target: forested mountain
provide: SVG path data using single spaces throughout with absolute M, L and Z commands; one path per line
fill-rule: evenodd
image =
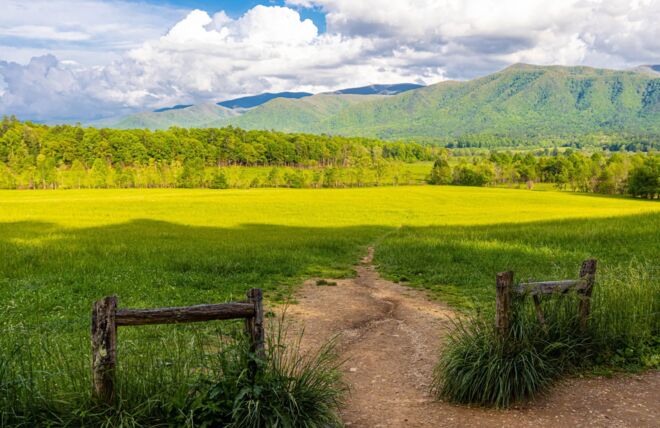
M 618 71 L 581 67 L 537 66 L 520 64 L 512 66 L 500 72 L 466 82 L 448 81 L 395 95 L 328 110 L 330 114 L 314 115 L 313 119 L 299 115 L 299 102 L 281 103 L 269 102 L 240 116 L 223 120 L 217 124 L 236 124 L 247 129 L 279 129 L 291 131 L 369 136 L 383 138 L 423 138 L 481 133 L 517 135 L 559 135 L 582 134 L 601 131 L 649 133 L 660 133 L 660 79 L 645 73 L 630 71 Z
M 163 129 L 171 126 L 198 127 L 235 125 L 247 129 L 258 129 L 397 139 L 439 140 L 443 138 L 478 134 L 505 135 L 517 137 L 582 135 L 599 132 L 643 134 L 660 134 L 660 78 L 653 66 L 644 66 L 627 72 L 584 67 L 542 66 L 518 64 L 493 74 L 469 81 L 446 81 L 412 90 L 409 84 L 371 86 L 296 98 L 277 97 L 252 108 L 226 109 L 220 106 L 196 106 L 155 113 L 140 113 L 115 122 L 106 122 L 101 125 L 119 128 L 140 128 Z M 405 91 L 394 95 L 379 95 L 401 90 Z
M 271 108 L 277 108 L 283 101 L 286 108 L 284 117 L 264 118 L 263 121 L 284 119 L 284 123 L 290 121 L 295 125 L 297 121 L 307 119 L 307 115 L 299 115 L 300 111 L 311 107 L 312 111 L 308 113 L 317 120 L 332 114 L 336 110 L 346 105 L 367 100 L 366 98 L 356 98 L 355 95 L 393 95 L 421 87 L 422 85 L 407 83 L 399 84 L 380 84 L 361 87 L 342 89 L 334 92 L 322 93 L 312 101 L 299 104 L 287 104 L 284 100 L 288 99 L 295 100 L 315 95 L 307 92 L 288 92 L 266 93 L 227 100 L 216 103 L 220 108 L 214 108 L 213 104 L 194 105 L 188 104 L 183 104 L 157 109 L 152 112 L 145 112 L 128 115 L 120 118 L 112 118 L 89 123 L 89 125 L 109 127 L 119 129 L 147 128 L 152 129 L 166 129 L 172 126 L 185 127 L 194 127 L 211 126 L 227 118 L 243 114 L 246 110 L 251 109 L 272 101 Z
M 327 121 L 329 117 L 334 117 L 352 106 L 356 106 L 385 98 L 385 95 L 371 95 L 337 94 L 320 94 L 296 100 L 292 99 L 278 98 L 247 111 L 231 120 L 222 118 L 207 124 L 209 126 L 219 127 L 232 125 L 247 129 L 258 129 L 267 130 L 271 129 L 286 132 L 291 132 L 295 130 L 304 128 L 311 132 L 316 133 L 320 132 L 320 125 Z M 323 131 L 332 134 L 336 133 L 331 131 Z
M 177 126 L 187 128 L 204 127 L 210 122 L 241 114 L 236 110 L 210 103 L 204 104 L 187 106 L 183 105 L 151 112 L 144 112 L 130 115 L 117 119 L 113 119 L 97 121 L 87 124 L 97 127 L 106 127 L 118 129 L 166 129 L 172 126 Z

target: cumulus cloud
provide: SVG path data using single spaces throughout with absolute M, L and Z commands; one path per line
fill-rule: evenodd
M 212 15 L 200 10 L 189 12 L 159 36 L 140 34 L 116 35 L 121 41 L 112 42 L 107 34 L 117 34 L 118 22 L 83 26 L 72 22 L 62 25 L 56 20 L 4 25 L 0 16 L 0 44 L 3 35 L 22 38 L 49 39 L 62 44 L 104 40 L 100 45 L 123 52 L 116 60 L 98 65 L 85 63 L 63 52 L 59 57 L 77 62 L 58 61 L 54 56 L 40 56 L 26 63 L 0 62 L 0 113 L 14 113 L 34 119 L 92 118 L 176 104 L 212 101 L 267 91 L 300 90 L 315 92 L 365 84 L 408 81 L 431 83 L 447 78 L 469 78 L 491 72 L 515 62 L 546 64 L 582 64 L 619 68 L 656 61 L 660 46 L 660 2 L 649 0 L 556 0 L 552 2 L 533 0 L 522 2 L 515 0 L 410 0 L 391 2 L 376 0 L 287 0 L 288 7 L 258 5 L 237 18 L 231 18 L 224 11 Z M 310 19 L 301 19 L 299 7 L 314 7 L 326 13 L 326 32 L 321 33 Z M 68 4 L 86 4 L 99 0 L 61 0 Z M 125 3 L 113 2 L 114 7 L 124 7 Z
M 453 61 L 441 61 L 448 76 L 458 78 L 471 77 L 492 69 L 492 65 L 516 62 L 528 62 L 542 64 L 582 64 L 616 68 L 657 61 L 660 50 L 660 3 L 656 0 L 496 0 L 409 0 L 384 3 L 379 0 L 287 0 L 287 4 L 309 7 L 320 7 L 325 11 L 328 31 L 395 41 L 417 51 L 431 50 Z M 464 65 L 471 62 L 475 70 L 474 74 L 466 74 Z

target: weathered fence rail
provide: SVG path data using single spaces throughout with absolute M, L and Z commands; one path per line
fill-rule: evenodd
M 579 274 L 579 279 L 572 280 L 546 281 L 522 283 L 514 286 L 514 273 L 511 271 L 498 273 L 496 279 L 496 316 L 495 325 L 501 337 L 505 336 L 509 330 L 512 308 L 511 304 L 514 294 L 523 296 L 532 295 L 537 317 L 541 325 L 545 327 L 545 319 L 541 309 L 540 296 L 547 294 L 564 294 L 573 289 L 581 296 L 578 311 L 578 315 L 580 319 L 580 328 L 585 331 L 590 313 L 590 303 L 595 280 L 597 261 L 593 259 L 583 261 Z
M 131 326 L 199 322 L 215 320 L 245 319 L 246 331 L 249 337 L 251 351 L 262 359 L 265 353 L 264 336 L 264 319 L 262 290 L 253 288 L 247 292 L 247 301 L 218 304 L 208 304 L 191 306 L 149 309 L 117 309 L 118 301 L 116 296 L 106 297 L 94 303 L 93 307 L 91 327 L 93 392 L 96 398 L 107 403 L 113 403 L 115 396 L 115 376 L 117 340 L 117 326 Z M 252 365 L 249 370 L 254 373 L 256 366 Z

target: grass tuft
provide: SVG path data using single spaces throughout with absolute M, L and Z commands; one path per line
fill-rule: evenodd
M 508 336 L 499 338 L 493 324 L 494 315 L 474 314 L 464 320 L 457 320 L 449 336 L 434 374 L 433 389 L 437 396 L 459 403 L 501 407 L 507 407 L 514 402 L 532 398 L 563 373 L 582 364 L 589 355 L 590 342 L 588 337 L 579 333 L 576 319 L 571 313 L 571 309 L 576 307 L 576 298 L 551 297 L 544 304 L 547 325 L 545 329 L 538 324 L 528 302 L 518 298 L 513 301 L 514 314 Z
M 209 424 L 213 426 L 240 427 L 326 427 L 343 426 L 337 412 L 348 389 L 341 379 L 340 363 L 336 357 L 334 341 L 328 342 L 315 352 L 305 353 L 300 347 L 302 335 L 290 341 L 283 323 L 279 321 L 278 326 L 268 337 L 267 356 L 265 360 L 258 360 L 249 352 L 247 342 L 243 340 L 215 355 L 212 364 L 213 370 L 222 374 L 220 380 L 202 379 L 196 386 L 195 392 L 188 401 L 186 407 L 185 421 L 195 426 Z M 250 377 L 248 366 L 249 362 L 256 362 L 259 368 L 254 379 Z

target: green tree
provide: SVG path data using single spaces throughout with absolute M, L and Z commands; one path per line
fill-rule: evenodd
M 332 168 L 326 168 L 323 173 L 323 187 L 330 188 L 338 187 L 339 183 L 339 176 L 337 168 L 330 167 Z
M 430 176 L 428 180 L 429 184 L 438 185 L 442 185 L 451 184 L 453 176 L 452 175 L 452 170 L 447 160 L 443 158 L 438 158 L 434 163 Z
M 185 161 L 183 169 L 177 183 L 179 187 L 190 188 L 201 187 L 205 184 L 204 182 L 205 178 L 204 163 L 201 158 L 195 158 Z
M 57 173 L 55 165 L 55 160 L 42 154 L 38 154 L 36 161 L 36 175 L 35 179 L 40 187 L 44 189 L 52 187 L 52 188 L 56 187 L 56 183 Z
M 8 167 L 4 163 L 0 162 L 0 189 L 15 189 L 16 185 L 13 175 Z
M 69 174 L 68 174 L 70 182 L 70 187 L 79 189 L 84 186 L 86 176 L 87 172 L 82 162 L 76 159 L 73 162 L 69 170 Z
M 630 175 L 628 186 L 629 193 L 634 196 L 651 199 L 656 198 L 660 195 L 660 161 L 658 157 L 654 156 L 649 156 L 643 164 L 633 169 Z
M 96 158 L 94 161 L 90 170 L 90 185 L 94 188 L 108 188 L 109 168 L 106 162 L 100 158 Z
M 209 187 L 213 189 L 225 189 L 229 188 L 229 182 L 227 177 L 224 171 L 218 168 L 213 174 Z
M 136 186 L 136 180 L 135 173 L 133 169 L 128 167 L 118 167 L 116 170 L 116 174 L 115 179 L 117 186 L 121 188 L 132 188 Z
M 276 167 L 273 167 L 269 172 L 268 176 L 267 177 L 267 184 L 272 187 L 278 187 L 281 185 L 282 181 L 282 173 L 280 169 Z

